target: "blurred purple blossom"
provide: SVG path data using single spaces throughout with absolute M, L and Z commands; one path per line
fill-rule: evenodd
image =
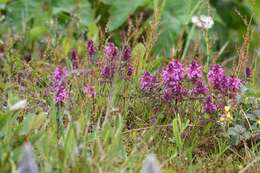
M 227 83 L 228 85 L 227 90 L 230 92 L 238 92 L 240 88 L 241 84 L 241 80 L 238 78 L 234 76 L 230 76 L 226 77 L 227 79 Z
M 127 77 L 131 77 L 133 73 L 134 69 L 132 65 L 130 63 L 127 67 Z
M 181 99 L 181 98 L 187 94 L 187 90 L 183 87 L 182 83 L 178 81 L 174 81 L 176 82 L 172 82 L 170 86 L 166 86 L 163 91 L 163 98 L 168 102 L 173 101 L 171 100 L 175 98 L 177 100 Z
M 220 65 L 217 64 L 213 65 L 210 69 L 208 73 L 208 78 L 209 82 L 213 87 L 214 89 L 221 90 L 222 88 L 222 84 L 224 76 L 224 68 Z
M 71 54 L 71 60 L 73 68 L 73 70 L 78 69 L 79 65 L 79 57 L 77 51 L 74 49 Z
M 252 71 L 250 67 L 246 67 L 245 72 L 245 76 L 247 79 L 251 78 L 252 74 Z
M 202 76 L 202 66 L 195 60 L 193 60 L 191 64 L 189 66 L 187 70 L 187 74 L 189 79 L 193 81 L 197 81 L 196 80 L 201 78 Z
M 162 75 L 163 80 L 166 87 L 170 86 L 175 84 L 176 81 L 179 81 L 183 79 L 184 77 L 184 70 L 183 65 L 177 60 L 173 60 L 175 61 L 170 62 L 166 68 L 166 69 L 163 70 Z
M 94 44 L 93 40 L 88 40 L 87 43 L 87 49 L 89 57 L 92 59 L 93 57 L 96 53 L 96 48 Z
M 66 100 L 68 96 L 68 92 L 66 90 L 64 82 L 64 79 L 67 77 L 68 73 L 66 69 L 66 68 L 59 66 L 55 68 L 53 75 L 52 88 L 55 94 L 55 98 L 54 99 L 57 104 L 61 104 L 62 103 Z
M 101 73 L 101 74 L 104 79 L 111 80 L 113 77 L 115 72 L 115 68 L 113 64 L 108 64 L 110 65 L 106 65 L 102 68 Z
M 204 108 L 204 111 L 207 113 L 211 114 L 216 112 L 217 111 L 217 107 L 213 102 L 213 98 L 211 96 L 207 96 L 204 101 L 204 106 L 203 104 Z
M 68 74 L 68 72 L 66 68 L 59 66 L 57 67 L 56 67 L 53 73 L 52 87 L 54 90 L 58 90 L 64 79 Z
M 196 96 L 200 94 L 207 94 L 208 92 L 208 87 L 204 84 L 202 80 L 198 80 L 195 82 L 195 86 L 192 90 L 191 94 L 192 96 Z
M 67 92 L 65 87 L 63 86 L 65 85 L 61 85 L 57 91 L 55 96 L 55 100 L 56 104 L 61 104 L 65 102 L 65 101 L 68 97 L 68 92 Z
M 113 42 L 109 42 L 105 45 L 104 50 L 105 57 L 111 60 L 114 60 L 117 55 L 117 50 L 118 52 L 117 48 Z
M 89 84 L 86 84 L 84 87 L 84 93 L 89 97 L 95 97 L 96 96 L 96 92 L 95 87 Z
M 130 46 L 126 45 L 124 45 L 122 52 L 122 60 L 125 61 L 129 61 L 131 57 L 131 50 Z
M 151 74 L 148 72 L 144 72 L 144 73 L 141 78 L 140 80 L 140 84 L 141 90 L 146 91 L 151 91 L 156 85 L 156 77 Z
M 185 95 L 187 93 L 185 88 L 183 87 L 181 79 L 182 80 L 184 77 L 184 69 L 182 64 L 177 60 L 173 60 L 173 61 L 169 63 L 162 73 L 163 82 L 164 82 L 163 96 L 166 101 L 170 101 L 174 98 L 179 99 Z

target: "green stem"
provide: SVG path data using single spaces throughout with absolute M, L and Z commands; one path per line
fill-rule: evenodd
M 190 43 L 192 37 L 194 32 L 195 26 L 193 25 L 189 33 L 187 41 L 185 45 L 184 51 L 181 58 L 181 61 L 183 61 L 186 56 Z
M 207 63 L 206 61 L 207 68 L 207 70 L 211 59 L 210 56 L 209 45 L 208 32 L 209 31 L 205 31 L 205 37 L 206 49 Z
M 61 111 L 61 105 L 57 105 L 56 118 L 57 127 L 56 125 L 57 129 L 57 138 L 59 139 L 61 137 L 63 130 L 63 126 L 62 117 L 60 113 Z

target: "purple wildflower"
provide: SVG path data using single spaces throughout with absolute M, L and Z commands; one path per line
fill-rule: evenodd
M 168 102 L 172 101 L 174 94 L 173 95 L 173 90 L 170 88 L 165 88 L 163 91 L 163 96 L 164 100 Z
M 150 91 L 155 87 L 156 83 L 156 77 L 151 74 L 148 72 L 144 72 L 144 73 L 140 80 L 140 84 L 141 90 L 146 91 Z
M 227 79 L 228 86 L 228 90 L 231 92 L 237 92 L 240 88 L 241 84 L 241 80 L 238 78 L 234 76 L 228 76 Z
M 134 70 L 132 65 L 129 64 L 127 68 L 127 77 L 131 77 L 133 73 L 133 69 Z
M 55 96 L 55 100 L 56 104 L 60 104 L 64 103 L 67 98 L 68 98 L 68 94 L 64 86 L 65 85 L 60 85 L 57 91 Z
M 87 49 L 89 57 L 92 59 L 95 54 L 96 54 L 96 50 L 93 40 L 88 40 L 87 43 Z
M 78 69 L 79 65 L 79 59 L 78 54 L 76 50 L 73 50 L 71 54 L 71 60 L 74 71 L 76 69 Z
M 164 96 L 163 96 L 166 102 L 167 101 L 169 102 L 174 98 L 178 100 L 180 99 L 187 94 L 187 91 L 183 86 L 181 82 L 176 81 L 171 83 L 171 86 L 169 86 L 165 87 L 163 93 L 164 91 Z
M 111 80 L 113 78 L 115 71 L 115 69 L 113 65 L 106 65 L 102 68 L 101 73 L 102 77 L 106 79 Z
M 95 87 L 89 84 L 86 84 L 84 87 L 84 93 L 89 97 L 95 97 L 96 96 L 96 92 Z
M 207 113 L 211 114 L 216 112 L 217 110 L 217 106 L 214 104 L 211 96 L 207 96 L 204 101 L 204 111 Z
M 117 48 L 113 42 L 109 42 L 105 45 L 104 52 L 105 56 L 110 59 L 113 60 L 117 55 Z
M 220 65 L 216 65 L 218 64 L 214 65 L 210 68 L 210 69 L 208 73 L 208 79 L 210 83 L 213 87 L 215 89 L 221 90 L 222 86 L 222 84 L 224 76 L 224 70 L 222 66 Z
M 53 78 L 52 85 L 54 90 L 58 90 L 60 86 L 61 85 L 62 85 L 64 79 L 67 75 L 68 73 L 66 69 L 67 68 L 64 68 L 60 66 L 59 66 L 57 67 L 56 67 L 53 74 Z
M 189 66 L 187 70 L 187 74 L 189 79 L 193 81 L 197 81 L 196 80 L 201 78 L 202 76 L 202 66 L 195 60 L 193 60 L 191 64 Z
M 166 68 L 162 73 L 162 77 L 164 82 L 164 98 L 166 101 L 170 101 L 174 98 L 179 99 L 187 93 L 186 89 L 183 87 L 181 81 L 184 77 L 184 70 L 183 65 L 177 60 L 173 60 L 175 61 L 170 62 Z
M 65 103 L 63 102 L 68 98 L 68 94 L 65 87 L 64 80 L 68 74 L 67 69 L 59 66 L 55 68 L 53 75 L 52 88 L 55 93 L 55 97 L 54 99 L 57 104 Z
M 131 50 L 130 46 L 126 45 L 124 45 L 122 52 L 122 60 L 125 61 L 129 61 L 131 57 Z
M 204 84 L 202 80 L 197 80 L 195 83 L 195 87 L 193 88 L 191 94 L 193 95 L 191 96 L 196 96 L 200 94 L 207 94 L 208 92 L 208 87 Z
M 241 84 L 241 80 L 233 76 L 224 76 L 222 80 L 221 87 L 219 90 L 224 95 L 231 97 L 235 96 L 237 91 L 240 89 Z
M 252 71 L 250 67 L 246 67 L 245 72 L 245 76 L 247 79 L 251 78 L 252 74 Z
M 184 70 L 183 65 L 177 60 L 173 60 L 175 61 L 170 62 L 168 65 L 164 71 L 163 69 L 162 76 L 163 80 L 165 85 L 167 86 L 171 86 L 173 84 L 177 81 L 179 81 L 183 79 L 184 77 Z

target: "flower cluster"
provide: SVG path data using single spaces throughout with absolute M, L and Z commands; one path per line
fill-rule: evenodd
M 144 73 L 140 79 L 140 84 L 141 90 L 145 91 L 146 92 L 151 91 L 154 87 L 155 89 L 156 83 L 156 77 L 151 74 L 148 72 L 144 72 Z
M 173 60 L 175 61 L 170 62 L 166 68 L 167 69 L 163 70 L 162 75 L 163 80 L 165 85 L 167 86 L 171 86 L 172 84 L 173 83 L 181 81 L 184 77 L 184 68 L 182 64 L 177 60 Z
M 115 64 L 111 63 L 113 64 L 108 64 L 104 65 L 101 71 L 101 74 L 104 79 L 111 80 L 113 78 L 115 71 Z
M 233 97 L 240 88 L 241 84 L 241 80 L 238 78 L 234 76 L 226 76 L 224 72 L 224 68 L 220 65 L 213 65 L 209 71 L 208 74 L 208 78 L 209 82 L 213 88 L 214 89 L 223 95 L 230 96 L 228 97 Z
M 182 81 L 185 75 L 185 71 L 183 65 L 177 60 L 173 60 L 175 61 L 170 62 L 166 68 L 166 69 L 163 70 L 162 75 L 163 82 L 164 86 L 164 98 L 166 101 L 170 101 L 174 98 L 179 99 L 184 95 L 185 95 L 187 91 L 186 90 L 183 86 Z
M 195 87 L 193 88 L 191 92 L 191 96 L 197 96 L 201 94 L 205 95 L 206 94 L 207 94 L 209 90 L 207 86 L 204 84 L 202 80 L 197 80 L 195 83 Z
M 93 57 L 95 56 L 96 52 L 96 48 L 93 41 L 92 40 L 88 40 L 90 41 L 87 41 L 87 49 L 88 55 L 91 61 L 92 63 L 93 61 Z
M 211 96 L 207 96 L 204 101 L 204 111 L 207 113 L 211 114 L 216 112 L 217 111 L 217 107 L 213 102 L 213 100 Z
M 191 64 L 189 66 L 187 70 L 187 74 L 189 79 L 193 81 L 198 81 L 196 80 L 201 79 L 203 74 L 202 73 L 202 66 L 195 60 L 193 60 Z
M 129 61 L 131 57 L 131 50 L 130 46 L 126 45 L 124 45 L 122 52 L 122 60 L 125 61 Z
M 208 78 L 208 86 L 204 80 L 202 66 L 198 61 L 194 60 L 185 69 L 184 65 L 177 60 L 173 60 L 162 70 L 161 75 L 161 82 L 156 80 L 154 76 L 147 72 L 144 73 L 140 80 L 140 87 L 142 91 L 152 91 L 155 87 L 156 82 L 161 84 L 156 91 L 162 97 L 157 97 L 162 99 L 167 102 L 175 101 L 182 102 L 184 97 L 194 100 L 198 99 L 201 100 L 202 95 L 204 112 L 211 114 L 216 112 L 218 110 L 222 110 L 223 106 L 224 99 L 218 99 L 218 97 L 230 99 L 234 99 L 241 86 L 241 80 L 234 76 L 225 76 L 224 68 L 220 65 L 213 65 L 208 72 L 207 76 Z
M 132 53 L 131 49 L 129 45 L 124 45 L 122 49 L 122 55 L 121 60 L 122 70 L 126 72 L 124 73 L 127 75 L 125 75 L 127 79 L 130 79 L 133 73 L 134 69 L 132 65 L 131 66 L 131 61 Z
M 116 47 L 114 43 L 110 42 L 109 42 L 105 45 L 104 50 L 104 55 L 106 59 L 105 58 L 105 63 L 101 71 L 101 74 L 103 78 L 107 80 L 111 80 L 113 77 L 116 70 L 116 61 L 118 48 Z
M 72 66 L 74 70 L 79 68 L 79 57 L 77 51 L 74 49 L 71 54 L 71 58 Z
M 208 79 L 209 83 L 213 86 L 214 89 L 221 90 L 223 85 L 224 73 L 224 68 L 222 66 L 217 64 L 218 65 L 213 65 L 210 69 L 208 73 Z
M 54 99 L 56 104 L 61 104 L 65 102 L 65 101 L 68 97 L 68 93 L 65 87 L 65 83 L 64 81 L 67 76 L 68 72 L 67 72 L 66 68 L 64 68 L 59 66 L 57 67 L 56 67 L 53 73 L 53 75 L 52 88 L 55 94 L 55 98 Z
M 121 59 L 118 58 L 119 54 L 118 49 L 113 42 L 108 42 L 105 46 L 103 52 L 104 52 L 105 62 L 102 69 L 101 70 L 101 74 L 103 78 L 109 81 L 112 79 L 117 69 L 121 72 L 126 79 L 130 79 L 131 75 L 132 76 L 134 68 L 133 67 L 131 64 L 131 50 L 130 46 L 126 45 L 124 45 L 121 51 L 122 51 L 120 55 L 121 55 Z
M 109 42 L 105 45 L 104 49 L 104 53 L 105 57 L 109 59 L 110 60 L 114 60 L 116 58 L 118 51 L 118 49 L 113 42 Z

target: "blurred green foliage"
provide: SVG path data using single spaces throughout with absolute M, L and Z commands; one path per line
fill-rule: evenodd
M 153 5 L 164 4 L 161 11 L 161 22 L 158 29 L 160 34 L 154 50 L 156 54 L 164 54 L 169 56 L 172 48 L 182 51 L 191 29 L 191 16 L 204 14 L 213 16 L 215 23 L 214 27 L 210 30 L 209 35 L 214 41 L 212 48 L 213 53 L 219 51 L 224 44 L 228 43 L 228 48 L 223 53 L 224 58 L 236 55 L 236 49 L 243 41 L 243 37 L 247 28 L 245 22 L 250 23 L 258 32 L 259 28 L 257 25 L 260 19 L 260 1 L 230 0 L 211 0 L 207 1 L 201 0 L 133 0 L 130 1 L 126 0 L 54 0 L 0 0 L 0 19 L 1 23 L 0 30 L 0 36 L 4 37 L 6 33 L 24 33 L 26 40 L 24 47 L 30 50 L 31 47 L 35 41 L 39 41 L 47 35 L 55 38 L 59 36 L 68 34 L 68 30 L 73 31 L 76 40 L 82 34 L 86 37 L 97 37 L 100 30 L 105 32 L 117 41 L 120 37 L 120 31 L 126 27 L 128 23 L 127 21 L 129 17 L 136 18 L 141 12 L 144 15 L 142 23 L 142 27 L 147 27 L 156 8 Z M 191 41 L 199 42 L 203 45 L 205 45 L 200 32 L 196 30 L 191 36 Z M 257 48 L 259 41 L 259 37 L 257 33 L 252 34 L 252 49 Z

